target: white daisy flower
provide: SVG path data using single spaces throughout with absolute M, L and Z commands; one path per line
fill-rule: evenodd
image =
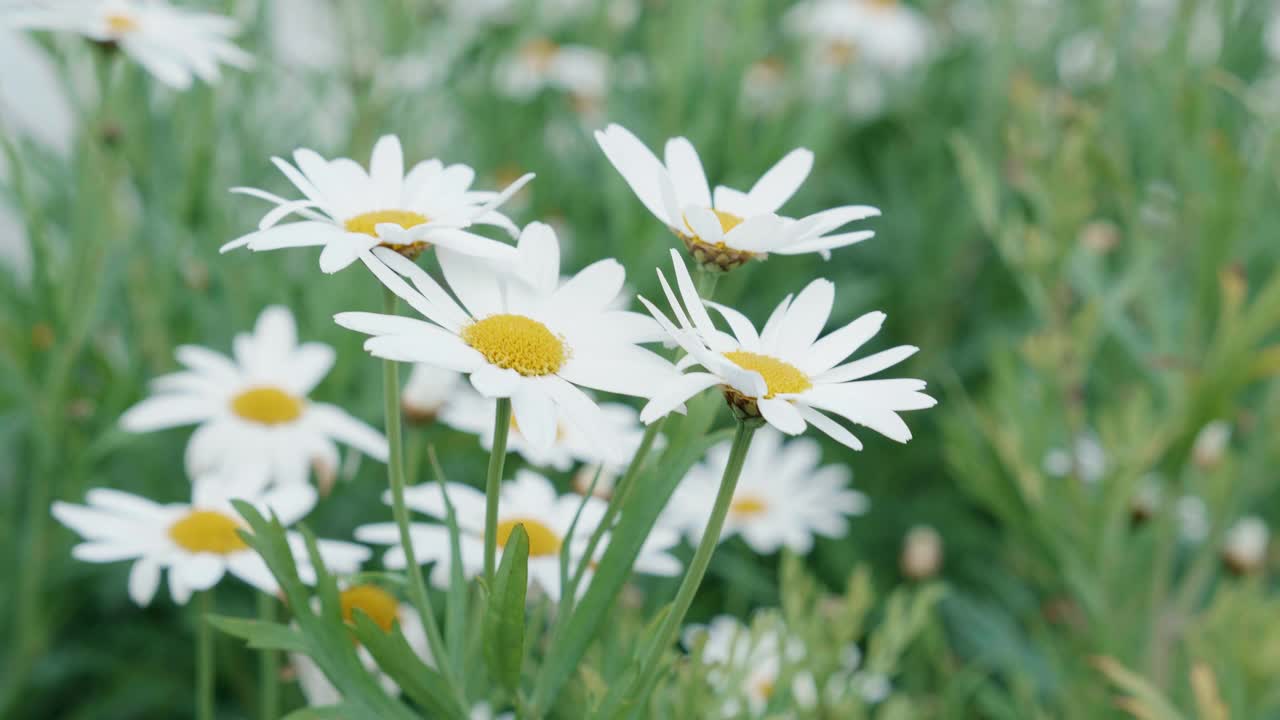
M 340 20 L 334 6 L 326 0 L 274 0 L 267 5 L 270 42 L 274 53 L 284 68 L 299 68 L 315 71 L 331 71 L 340 66 L 345 58 Z
M 253 333 L 240 333 L 234 340 L 234 360 L 201 346 L 179 346 L 175 356 L 187 369 L 152 380 L 153 395 L 128 410 L 119 421 L 124 429 L 136 433 L 194 424 L 198 425 L 187 446 L 186 467 L 192 476 L 220 467 L 266 466 L 276 482 L 284 484 L 305 484 L 311 465 L 330 473 L 338 467 L 337 440 L 385 463 L 389 449 L 382 434 L 333 405 L 309 400 L 306 395 L 326 376 L 334 361 L 334 352 L 329 345 L 312 342 L 298 344 L 293 316 L 287 308 L 275 305 L 261 312 Z
M 890 72 L 904 72 L 923 64 L 932 55 L 934 44 L 932 28 L 926 18 L 917 10 L 896 0 L 817 0 L 796 6 L 789 12 L 784 21 L 790 31 L 818 41 L 826 46 L 824 55 L 849 62 L 864 61 L 878 69 Z
M 568 543 L 568 556 L 573 568 L 581 560 L 591 535 L 603 517 L 607 504 L 595 497 L 585 499 L 575 494 L 558 495 L 550 480 L 534 472 L 522 470 L 516 473 L 515 479 L 501 484 L 498 508 L 497 546 L 499 561 L 505 545 L 517 525 L 523 525 L 529 539 L 528 580 L 531 588 L 536 586 L 554 602 L 560 599 L 560 551 Z M 483 491 L 462 484 L 448 483 L 447 494 L 456 514 L 464 576 L 470 578 L 480 575 L 484 568 L 484 535 L 486 500 Z M 431 582 L 441 588 L 449 585 L 451 569 L 451 542 L 447 525 L 415 523 L 409 528 L 415 556 L 420 564 L 436 563 L 430 575 Z M 364 542 L 393 545 L 382 560 L 389 569 L 405 568 L 405 552 L 399 545 L 399 531 L 395 523 L 377 523 L 356 528 L 356 537 Z M 679 562 L 665 553 L 674 542 L 674 536 L 659 533 L 656 541 L 647 543 L 635 565 L 636 571 L 657 574 L 672 574 L 680 569 Z M 446 518 L 446 508 L 439 484 L 429 483 L 406 489 L 406 503 L 409 508 L 442 520 Z M 592 572 L 588 570 L 580 587 L 581 592 L 588 586 Z M 569 530 L 581 506 L 581 512 L 571 537 Z M 600 554 L 607 545 L 607 536 L 600 544 Z
M 559 245 L 549 225 L 532 222 L 519 237 L 519 261 L 510 275 L 498 275 L 482 261 L 449 251 L 437 253 L 445 279 L 461 305 L 415 263 L 383 248 L 374 252 L 384 263 L 369 264 L 382 281 L 430 322 L 398 316 L 359 312 L 339 313 L 335 318 L 339 325 L 374 336 L 364 346 L 372 355 L 404 362 L 420 362 L 468 374 L 472 385 L 487 398 L 511 398 L 513 414 L 529 447 L 542 451 L 553 446 L 562 419 L 613 456 L 623 439 L 614 437 L 600 407 L 578 386 L 646 398 L 674 376 L 669 362 L 638 344 L 658 340 L 661 330 L 642 314 L 609 309 L 624 283 L 625 271 L 614 259 L 600 260 L 562 283 L 560 276 Z M 411 280 L 417 289 L 409 287 L 396 273 Z
M 707 679 L 719 692 L 729 694 L 721 708 L 722 718 L 736 718 L 761 715 L 778 689 L 784 663 L 798 661 L 804 654 L 803 643 L 794 638 L 784 644 L 779 629 L 772 628 L 760 633 L 752 633 L 751 628 L 732 616 L 719 615 L 706 625 L 689 625 L 683 632 L 682 643 L 691 650 L 701 645 L 701 661 L 708 666 Z M 800 674 L 795 678 L 805 685 L 813 679 Z M 743 698 L 747 705 L 745 714 L 742 706 Z
M 261 219 L 257 230 L 223 245 L 222 252 L 245 246 L 256 251 L 294 247 L 323 246 L 319 265 L 326 274 L 342 270 L 359 257 L 371 262 L 367 251 L 380 245 L 414 257 L 430 245 L 493 260 L 512 260 L 516 254 L 512 246 L 464 230 L 473 224 L 496 225 L 515 235 L 516 228 L 496 209 L 534 177 L 528 173 L 499 193 L 470 189 L 476 172 L 462 163 L 446 166 L 436 158 L 417 163 L 406 174 L 400 141 L 393 134 L 381 137 L 374 146 L 368 172 L 348 157 L 327 161 L 314 151 L 305 148 L 294 151 L 295 166 L 276 156 L 271 161 L 306 198 L 302 200 L 288 200 L 256 188 L 238 187 L 231 191 L 267 200 L 276 206 Z M 282 220 L 295 214 L 304 220 L 281 224 Z
M 757 553 L 770 554 L 784 547 L 803 555 L 812 550 L 814 534 L 832 538 L 844 537 L 848 528 L 846 516 L 866 513 L 868 502 L 865 496 L 849 488 L 850 470 L 842 465 L 819 466 L 821 452 L 817 442 L 808 438 L 800 438 L 784 444 L 783 434 L 766 428 L 756 434 L 749 449 L 721 535 L 721 541 L 738 534 Z M 685 533 L 694 545 L 699 541 L 729 458 L 731 443 L 725 442 L 712 448 L 704 461 L 693 467 L 681 482 L 664 513 L 664 523 Z
M 572 96 L 579 111 L 585 112 L 597 110 L 608 90 L 609 56 L 597 49 L 578 45 L 559 45 L 545 38 L 537 38 L 527 42 L 508 57 L 498 63 L 495 70 L 497 87 L 504 94 L 517 100 L 529 100 L 545 89 L 561 90 Z
M 898 412 L 934 407 L 936 400 L 923 393 L 926 381 L 914 379 L 862 379 L 901 362 L 919 350 L 913 346 L 898 346 L 851 362 L 840 364 L 878 332 L 886 315 L 874 311 L 819 339 L 834 304 L 834 284 L 824 279 L 813 280 L 794 300 L 789 296 L 776 308 L 760 333 L 744 315 L 729 307 L 708 302 L 728 322 L 733 335 L 716 329 L 681 258 L 673 249 L 672 254 L 681 300 L 673 293 L 663 273 L 658 274 L 669 303 L 679 322 L 678 328 L 643 296 L 639 299 L 687 354 L 678 367 L 702 366 L 700 371 L 685 373 L 654 397 L 641 412 L 641 421 L 649 424 L 681 406 L 690 397 L 712 386 L 720 385 L 729 404 L 741 418 L 761 418 L 786 434 L 799 435 L 810 423 L 832 438 L 857 451 L 863 445 L 848 429 L 825 413 L 831 413 L 905 444 L 912 436 Z
M 247 70 L 252 64 L 252 57 L 230 41 L 238 32 L 238 24 L 229 17 L 177 8 L 161 0 L 63 0 L 56 2 L 9 12 L 9 24 L 22 28 L 76 32 L 91 40 L 117 47 L 163 83 L 179 90 L 190 88 L 195 77 L 211 85 L 220 79 L 220 64 Z
M 340 588 L 339 597 L 343 621 L 354 623 L 354 612 L 358 609 L 385 632 L 390 632 L 397 624 L 409 646 L 422 661 L 434 667 L 426 633 L 418 612 L 410 605 L 400 601 L 388 591 L 374 584 L 348 584 Z M 320 707 L 339 704 L 343 697 L 312 659 L 304 653 L 291 653 L 291 661 L 296 671 L 300 688 L 309 706 Z M 361 645 L 356 651 L 364 668 L 375 675 L 385 691 L 394 696 L 400 693 L 399 685 L 381 670 L 371 653 Z
M 640 444 L 643 434 L 636 409 L 619 403 L 599 403 L 600 419 L 606 424 L 602 431 L 618 440 L 612 448 L 594 444 L 589 434 L 582 431 L 562 413 L 558 413 L 554 439 L 549 446 L 542 448 L 531 445 L 523 433 L 518 422 L 513 416 L 508 436 L 507 451 L 520 454 L 529 464 L 563 472 L 569 470 L 575 462 L 604 465 L 614 471 L 625 467 Z M 476 435 L 486 450 L 492 450 L 496 399 L 484 397 L 465 387 L 457 393 L 440 416 L 441 422 L 455 429 Z
M 1063 478 L 1075 472 L 1081 480 L 1088 484 L 1095 484 L 1104 477 L 1107 471 L 1107 454 L 1097 435 L 1091 430 L 1086 430 L 1075 438 L 1070 449 L 1062 448 L 1054 448 L 1047 452 L 1042 462 L 1044 472 L 1054 478 Z
M 1229 528 L 1225 535 L 1222 552 L 1223 559 L 1232 570 L 1239 574 L 1248 574 L 1261 569 L 1266 563 L 1268 547 L 1270 542 L 1270 531 L 1264 519 L 1254 515 L 1250 515 L 1241 518 Z
M 237 531 L 247 528 L 232 506 L 232 499 L 246 499 L 265 514 L 273 512 L 283 525 L 291 525 L 306 515 L 316 503 L 316 491 L 308 485 L 281 486 L 257 495 L 261 482 L 254 477 L 206 475 L 194 478 L 192 502 L 162 505 L 140 496 L 104 487 L 88 491 L 88 506 L 55 501 L 51 510 L 56 519 L 86 539 L 72 550 L 73 557 L 86 562 L 134 561 L 128 583 L 129 596 L 141 607 L 150 603 L 158 587 L 162 570 L 168 569 L 170 593 L 177 604 L 186 604 L 193 592 L 211 588 L 229 573 L 267 593 L 275 594 L 279 588 L 263 559 L 242 540 Z M 335 572 L 353 572 L 371 554 L 367 548 L 347 542 L 320 540 L 318 546 L 326 566 Z M 290 532 L 287 537 L 304 581 L 313 583 L 315 574 L 309 563 L 303 536 Z
M 401 407 L 406 419 L 415 424 L 423 424 L 435 421 L 446 408 L 453 404 L 454 399 L 463 391 L 462 376 L 457 372 L 423 364 L 415 364 L 401 395 Z
M 828 258 L 830 250 L 871 238 L 875 233 L 868 230 L 827 235 L 847 223 L 880 215 L 877 209 L 867 206 L 844 206 L 819 212 L 797 220 L 778 215 L 779 208 L 794 195 L 811 170 L 814 155 L 807 149 L 794 149 L 761 177 L 747 193 L 720 185 L 711 191 L 700 159 L 691 142 L 681 136 L 666 141 L 665 162 L 657 158 L 641 141 L 623 127 L 613 124 L 594 134 L 602 150 L 648 210 L 681 239 L 695 259 L 704 266 L 728 271 L 769 253 L 794 254 L 817 252 Z

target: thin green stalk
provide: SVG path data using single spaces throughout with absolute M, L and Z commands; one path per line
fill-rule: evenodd
M 270 649 L 262 649 L 259 653 L 259 715 L 262 720 L 276 720 L 279 716 L 279 686 L 280 664 L 278 651 Z M 264 622 L 274 622 L 276 618 L 276 599 L 269 594 L 260 592 L 257 598 L 257 606 L 259 619 Z
M 707 570 L 711 557 L 717 545 L 734 496 L 739 477 L 755 430 L 760 423 L 749 421 L 739 421 L 719 489 L 701 539 L 667 615 L 639 664 L 638 671 L 622 698 L 634 697 L 639 690 L 648 686 L 657 676 L 662 656 L 675 639 Z
M 214 610 L 213 588 L 199 593 L 197 609 L 196 678 L 196 720 L 213 720 L 215 716 L 214 687 L 215 667 L 213 626 L 207 620 Z
M 700 297 L 705 300 L 709 300 L 713 298 L 714 294 L 719 278 L 722 273 L 703 269 L 700 266 L 697 271 L 696 280 L 697 289 Z
M 497 526 L 499 492 L 503 474 L 511 417 L 511 402 L 509 398 L 499 398 L 496 405 L 493 441 L 486 482 L 486 514 L 484 544 L 485 560 L 485 580 L 491 585 L 496 566 Z
M 388 461 L 388 476 L 391 493 L 393 516 L 399 531 L 400 541 L 405 553 L 410 595 L 423 623 L 433 658 L 448 658 L 445 646 L 411 539 L 408 510 L 405 501 L 405 481 L 401 419 L 400 390 L 397 361 L 383 360 L 384 408 L 389 454 Z M 462 687 L 450 665 L 443 663 L 441 669 L 452 689 L 462 697 Z M 387 314 L 394 315 L 397 310 L 397 296 L 387 289 L 384 308 Z
M 613 495 L 600 522 L 592 533 L 580 562 L 575 571 L 569 588 L 563 594 L 567 597 L 571 597 L 582 579 L 605 532 L 610 529 L 625 500 L 630 488 L 648 456 L 665 421 L 665 417 L 647 426 L 639 446 L 623 475 L 615 485 Z

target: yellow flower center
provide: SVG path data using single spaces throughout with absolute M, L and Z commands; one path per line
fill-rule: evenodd
M 768 508 L 767 503 L 760 498 L 748 496 L 740 499 L 735 498 L 730 507 L 730 513 L 735 516 L 742 517 L 751 517 L 764 513 Z
M 810 379 L 799 369 L 788 363 L 773 357 L 746 351 L 733 351 L 724 354 L 725 357 L 743 369 L 758 372 L 764 379 L 767 386 L 766 400 L 778 394 L 799 394 L 813 387 Z
M 462 330 L 461 337 L 468 345 L 482 354 L 488 362 L 501 368 L 514 370 L 523 376 L 542 376 L 557 373 L 567 358 L 567 349 L 561 339 L 540 322 L 521 315 L 509 314 L 497 314 L 471 324 Z
M 744 221 L 742 217 L 726 212 L 719 210 L 711 209 L 721 225 L 722 232 L 727 233 L 734 229 Z M 695 238 L 700 239 L 694 230 L 689 224 L 686 217 L 685 223 L 690 232 Z M 723 246 L 723 243 L 717 243 L 718 245 Z
M 521 48 L 520 53 L 524 60 L 535 69 L 544 71 L 548 68 L 555 57 L 559 49 L 556 43 L 544 38 L 539 38 L 527 43 Z
M 528 536 L 529 542 L 529 557 L 541 557 L 558 555 L 561 547 L 561 538 L 551 529 L 536 519 L 521 517 L 517 517 L 501 521 L 497 528 L 497 544 L 504 548 L 516 526 L 523 525 Z
M 381 210 L 361 214 L 347 219 L 344 223 L 345 231 L 364 234 L 373 237 L 377 237 L 377 224 L 391 223 L 399 226 L 404 229 L 409 229 L 428 222 L 428 217 L 415 212 L 402 210 Z
M 345 622 L 354 623 L 353 612 L 357 608 L 385 632 L 389 632 L 398 618 L 399 604 L 395 597 L 380 587 L 370 584 L 354 585 L 341 592 L 339 597 L 342 616 Z
M 138 29 L 138 23 L 133 17 L 122 14 L 114 13 L 106 16 L 105 20 L 108 31 L 111 35 L 120 36 L 127 34 Z
M 235 396 L 231 402 L 232 410 L 243 419 L 267 425 L 274 425 L 292 422 L 299 418 L 303 409 L 303 400 L 283 390 L 273 387 L 259 387 L 247 390 Z
M 209 510 L 193 510 L 185 516 L 171 525 L 168 530 L 170 537 L 181 547 L 194 553 L 211 553 L 225 555 L 245 550 L 249 547 L 236 532 L 243 527 L 238 521 L 220 512 Z
M 757 682 L 755 686 L 757 696 L 766 701 L 771 699 L 776 690 L 776 683 L 770 679 L 764 679 Z

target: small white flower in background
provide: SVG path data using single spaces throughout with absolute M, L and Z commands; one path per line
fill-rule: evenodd
M 892 688 L 889 680 L 883 673 L 869 672 L 855 673 L 852 679 L 852 684 L 866 704 L 878 704 L 887 698 L 891 692 Z
M 1105 474 L 1107 469 L 1106 453 L 1097 436 L 1091 431 L 1085 431 L 1075 438 L 1070 449 L 1055 448 L 1046 453 L 1042 465 L 1044 472 L 1053 478 L 1064 478 L 1076 472 L 1079 479 L 1089 484 L 1097 483 Z
M 196 77 L 211 85 L 220 79 L 220 64 L 245 69 L 252 65 L 252 57 L 230 41 L 239 31 L 238 23 L 228 17 L 174 7 L 161 0 L 66 0 L 60 3 L 40 5 L 7 11 L 7 23 L 20 28 L 75 32 L 93 41 L 116 46 L 164 84 L 180 90 L 189 88 Z
M 488 398 L 511 398 L 513 417 L 529 447 L 542 452 L 553 447 L 562 419 L 596 444 L 604 457 L 614 457 L 625 439 L 617 437 L 598 404 L 579 387 L 642 397 L 653 396 L 675 376 L 670 362 L 639 345 L 661 339 L 661 330 L 644 314 L 610 309 L 625 280 L 625 270 L 613 259 L 600 260 L 561 282 L 559 244 L 549 225 L 532 222 L 519 237 L 519 261 L 509 274 L 500 274 L 480 260 L 443 249 L 437 254 L 446 283 L 462 303 L 458 304 L 423 268 L 395 253 L 380 247 L 370 267 L 387 286 L 431 322 L 406 317 L 362 312 L 341 313 L 334 317 L 340 326 L 371 335 L 364 348 L 375 356 L 403 362 L 420 362 L 467 374 L 474 388 Z M 411 288 L 399 275 L 410 279 L 417 288 Z
M 933 52 L 933 31 L 927 19 L 916 9 L 895 0 L 815 0 L 795 6 L 783 20 L 789 31 L 815 41 L 823 46 L 822 53 L 832 61 L 846 64 L 864 62 L 881 71 L 900 73 L 918 67 L 929 59 Z
M 513 416 L 508 436 L 508 451 L 517 453 L 534 466 L 566 471 L 576 462 L 605 465 L 614 472 L 624 468 L 641 442 L 643 431 L 639 423 L 637 410 L 619 403 L 599 403 L 601 430 L 617 441 L 611 446 L 602 446 L 593 442 L 590 434 L 583 431 L 561 412 L 558 417 L 553 441 L 548 447 L 533 446 L 525 436 L 518 421 Z M 487 450 L 492 450 L 496 399 L 483 397 L 470 388 L 462 387 L 440 415 L 440 421 L 452 428 L 479 436 L 481 445 Z
M 1192 458 L 1196 465 L 1205 470 L 1211 470 L 1217 467 L 1224 457 L 1230 442 L 1232 431 L 1231 424 L 1223 420 L 1214 420 L 1205 425 L 1199 432 L 1194 441 L 1192 451 Z
M 771 56 L 754 63 L 747 68 L 742 81 L 742 97 L 743 107 L 755 114 L 769 115 L 780 110 L 786 101 L 786 66 L 780 58 Z
M 583 465 L 575 473 L 571 481 L 573 490 L 582 495 L 590 494 L 607 501 L 612 497 L 619 474 L 611 471 L 599 465 Z M 594 481 L 594 489 L 591 487 Z
M 1071 35 L 1059 46 L 1056 57 L 1059 78 L 1068 87 L 1074 89 L 1082 89 L 1107 83 L 1114 74 L 1115 64 L 1115 54 L 1102 33 L 1094 28 Z
M 283 68 L 300 68 L 319 71 L 332 69 L 340 65 L 344 56 L 342 36 L 334 5 L 326 0 L 273 0 L 267 5 L 270 41 L 274 53 Z
M 42 47 L 31 39 L 4 26 L 4 10 L 0 9 L 0 66 L 5 69 L 0 75 L 0 126 L 9 132 L 28 138 L 61 157 L 66 158 L 71 154 L 76 126 L 75 115 L 64 83 L 56 66 Z M 0 179 L 5 177 L 3 166 L 6 160 L 0 160 Z
M 152 380 L 152 395 L 125 412 L 119 423 L 128 432 L 145 432 L 194 424 L 198 425 L 186 449 L 187 472 L 194 476 L 213 469 L 266 466 L 276 483 L 305 484 L 313 464 L 330 473 L 338 468 L 337 440 L 385 463 L 389 449 L 382 434 L 335 405 L 310 401 L 307 396 L 331 369 L 335 358 L 332 347 L 317 342 L 298 343 L 293 315 L 283 306 L 272 306 L 262 311 L 252 333 L 239 333 L 234 340 L 234 359 L 194 344 L 178 347 L 176 357 L 187 369 Z
M 193 479 L 191 503 L 160 504 L 140 496 L 102 487 L 87 492 L 88 506 L 55 501 L 51 512 L 59 521 L 82 536 L 85 541 L 71 550 L 74 558 L 87 562 L 134 561 L 128 580 L 129 595 L 140 607 L 150 603 L 158 587 L 162 570 L 169 570 L 169 588 L 174 602 L 184 605 L 195 591 L 207 590 L 229 573 L 264 592 L 274 594 L 279 587 L 263 560 L 236 532 L 247 528 L 230 502 L 235 499 L 245 499 L 265 514 L 273 513 L 286 527 L 300 520 L 314 507 L 317 492 L 308 485 L 285 485 L 261 493 L 262 481 L 246 475 L 233 477 L 206 475 Z M 339 541 L 319 540 L 318 547 L 327 568 L 336 573 L 352 572 L 371 555 L 367 547 Z M 314 582 L 314 569 L 309 565 L 305 542 L 300 534 L 289 532 L 288 540 L 304 582 Z
M 1239 574 L 1248 574 L 1260 570 L 1266 563 L 1268 546 L 1270 541 L 1270 531 L 1265 521 L 1259 517 L 1251 515 L 1243 517 L 1230 527 L 1225 535 L 1222 553 L 1224 560 L 1231 569 Z
M 790 294 L 777 306 L 760 333 L 738 310 L 701 300 L 681 257 L 672 249 L 677 284 L 683 301 L 678 300 L 660 270 L 658 275 L 668 301 L 679 322 L 678 329 L 644 297 L 639 299 L 688 355 L 679 363 L 680 370 L 699 365 L 703 370 L 682 374 L 646 405 L 641 414 L 642 422 L 653 423 L 708 387 L 720 385 L 734 412 L 744 417 L 759 417 L 786 434 L 799 435 L 809 424 L 846 446 L 859 451 L 863 444 L 841 424 L 824 413 L 828 412 L 905 444 L 912 434 L 898 413 L 933 407 L 937 401 L 922 392 L 927 383 L 916 379 L 863 379 L 901 362 L 919 350 L 913 346 L 899 346 L 844 364 L 840 364 L 878 332 L 886 315 L 873 311 L 819 339 L 834 304 L 834 284 L 824 279 L 813 280 L 794 300 Z M 716 329 L 706 308 L 716 309 L 733 331 L 732 335 Z
M 488 702 L 482 702 L 475 705 L 470 711 L 469 720 L 515 720 L 515 713 L 506 713 L 496 714 Z
M 900 562 L 900 568 L 906 577 L 916 580 L 924 580 L 934 577 L 941 569 L 944 553 L 943 540 L 939 532 L 932 527 L 925 525 L 919 525 L 911 528 L 904 538 Z
M 1139 479 L 1138 485 L 1129 504 L 1130 517 L 1137 522 L 1145 522 L 1153 517 L 1163 503 L 1164 493 L 1164 480 L 1158 473 L 1148 473 Z
M 782 434 L 769 427 L 757 432 L 749 449 L 721 536 L 721 542 L 738 534 L 755 551 L 764 555 L 785 547 L 801 555 L 811 551 L 815 535 L 833 538 L 844 537 L 848 528 L 846 516 L 865 513 L 869 503 L 864 495 L 849 488 L 850 470 L 844 464 L 819 467 L 821 452 L 817 442 L 806 437 L 784 443 Z M 664 513 L 663 523 L 686 534 L 693 544 L 699 541 L 728 459 L 731 442 L 725 442 L 712 448 L 704 461 L 693 467 L 677 488 Z
M 518 100 L 529 100 L 543 90 L 549 88 L 564 91 L 572 96 L 580 111 L 587 112 L 597 110 L 608 90 L 609 56 L 600 50 L 580 45 L 558 45 L 544 37 L 525 42 L 511 55 L 498 63 L 495 70 L 497 87 L 503 93 Z
M 1269 56 L 1273 62 L 1280 63 L 1280 3 L 1273 8 L 1264 30 L 1264 45 Z
M 680 238 L 698 262 L 726 271 L 771 253 L 791 255 L 816 252 L 828 258 L 830 250 L 859 242 L 875 235 L 869 230 L 828 235 L 848 223 L 880 215 L 877 209 L 867 206 L 844 206 L 822 211 L 797 220 L 778 215 L 777 211 L 795 194 L 813 167 L 813 153 L 803 148 L 791 151 L 759 179 L 747 193 L 720 185 L 712 193 L 698 153 L 687 139 L 679 137 L 666 141 L 665 160 L 659 160 L 634 134 L 619 125 L 612 124 L 594 135 L 602 150 L 648 210 Z
M 531 588 L 537 587 L 555 602 L 560 598 L 560 552 L 566 545 L 572 568 L 581 560 L 590 536 L 602 518 L 606 505 L 597 498 L 584 498 L 575 494 L 558 495 L 550 480 L 533 472 L 521 469 L 513 480 L 502 483 L 498 508 L 497 544 L 499 557 L 516 526 L 523 525 L 529 538 L 528 579 Z M 467 485 L 447 483 L 447 498 L 456 513 L 463 575 L 469 578 L 482 574 L 484 564 L 484 536 L 486 501 L 484 493 Z M 450 533 L 447 524 L 412 523 L 410 532 L 416 559 L 420 564 L 435 563 L 430 576 L 432 583 L 440 587 L 449 586 L 452 563 Z M 398 527 L 393 523 L 375 523 L 357 528 L 355 535 L 360 541 L 394 546 L 385 554 L 383 562 L 389 569 L 403 569 L 407 559 L 400 542 Z M 446 522 L 447 513 L 444 495 L 438 482 L 407 488 L 406 503 L 409 508 Z M 636 561 L 636 571 L 653 572 L 652 568 L 679 571 L 681 565 L 666 553 L 675 540 L 660 533 L 653 535 L 668 543 L 649 544 Z M 579 591 L 585 590 L 592 573 L 588 570 Z M 581 507 L 577 525 L 572 524 Z M 600 546 L 602 552 L 607 543 L 607 537 Z M 572 525 L 575 533 L 568 535 Z
M 706 673 L 707 681 L 720 692 L 728 694 L 721 709 L 722 717 L 730 718 L 761 715 L 777 691 L 784 663 L 797 661 L 804 656 L 803 643 L 793 638 L 784 644 L 780 629 L 773 627 L 757 633 L 736 618 L 726 615 L 714 617 L 708 625 L 690 625 L 682 632 L 682 644 L 692 652 L 701 646 L 701 662 L 710 667 Z M 797 681 L 803 686 L 802 673 L 793 680 L 793 693 Z M 742 707 L 742 700 L 746 701 L 746 714 Z M 809 688 L 801 687 L 801 695 Z
M 1197 544 L 1205 540 L 1210 530 L 1208 511 L 1206 504 L 1200 497 L 1192 495 L 1186 495 L 1181 497 L 1176 501 L 1175 510 L 1181 540 L 1189 544 Z
M 418 613 L 412 606 L 399 600 L 387 590 L 372 584 L 340 585 L 339 597 L 342 619 L 347 623 L 353 623 L 356 609 L 362 612 L 385 632 L 390 632 L 397 624 L 408 645 L 424 663 L 434 666 L 426 633 Z M 315 708 L 341 703 L 342 696 L 310 657 L 301 653 L 291 653 L 291 661 L 296 671 L 300 687 L 308 705 Z M 385 691 L 393 695 L 401 693 L 397 683 L 381 671 L 376 661 L 366 648 L 359 646 L 357 653 L 364 668 L 375 675 Z
M 359 258 L 372 265 L 368 250 L 381 245 L 413 256 L 432 245 L 493 260 L 514 260 L 515 250 L 510 245 L 466 231 L 472 224 L 495 225 L 515 234 L 517 229 L 496 209 L 534 177 L 528 173 L 499 193 L 470 189 L 476 173 L 462 163 L 446 166 L 436 158 L 420 162 L 405 172 L 403 154 L 399 138 L 389 135 L 381 137 L 374 146 L 368 171 L 349 158 L 326 160 L 314 151 L 304 148 L 294 151 L 295 166 L 276 156 L 271 161 L 306 198 L 302 200 L 289 200 L 256 188 L 236 187 L 232 191 L 268 201 L 276 205 L 260 220 L 258 229 L 222 246 L 221 253 L 244 246 L 256 251 L 296 247 L 324 246 L 319 261 L 322 272 L 331 273 L 343 269 Z M 296 222 L 280 223 L 294 214 L 304 219 Z
M 402 411 L 409 422 L 417 424 L 429 423 L 435 421 L 445 409 L 464 389 L 462 377 L 459 373 L 425 364 L 415 364 L 401 395 Z

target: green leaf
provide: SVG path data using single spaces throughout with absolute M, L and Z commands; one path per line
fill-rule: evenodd
M 283 720 L 352 720 L 357 717 L 351 705 L 345 703 L 343 704 L 320 707 L 303 707 L 284 716 Z
M 424 708 L 431 711 L 431 717 L 464 719 L 467 715 L 457 704 L 446 682 L 438 672 L 424 663 L 409 644 L 398 624 L 389 632 L 385 632 L 362 611 L 357 608 L 353 613 L 356 636 L 374 658 L 380 669 L 399 685 L 403 692 Z
M 207 616 L 208 622 L 223 632 L 246 641 L 251 648 L 260 649 L 280 650 L 290 652 L 306 652 L 306 643 L 297 630 L 279 623 L 217 615 Z
M 502 559 L 495 575 L 484 622 L 484 641 L 485 657 L 492 675 L 508 691 L 515 693 L 519 686 L 524 652 L 529 541 L 525 528 L 521 523 L 513 529 L 503 548 Z

